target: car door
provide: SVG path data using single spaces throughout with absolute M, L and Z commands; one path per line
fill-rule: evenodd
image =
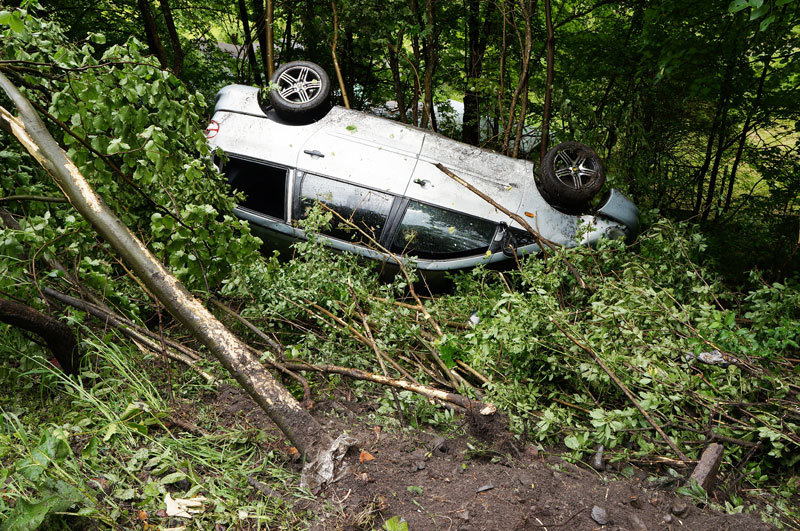
M 298 156 L 297 167 L 299 171 L 322 175 L 400 196 L 404 194 L 415 168 L 425 133 L 403 124 L 340 108 L 334 108 L 325 119 L 325 126 L 316 131 L 304 145 Z
M 457 142 L 443 136 L 429 133 L 425 137 L 419 158 L 405 195 L 409 198 L 493 221 L 509 222 L 508 217 L 493 206 L 448 176 L 436 167 L 435 163 L 440 163 L 457 175 L 489 196 L 495 201 L 512 212 L 518 211 L 527 183 L 521 177 L 526 163 L 499 154 Z M 526 174 L 527 179 L 532 182 L 532 174 Z

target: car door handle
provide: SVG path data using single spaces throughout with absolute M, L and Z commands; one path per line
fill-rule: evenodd
M 313 157 L 324 157 L 323 153 L 317 150 L 304 150 L 304 153 L 312 156 Z

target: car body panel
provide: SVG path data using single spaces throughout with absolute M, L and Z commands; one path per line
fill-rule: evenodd
M 304 231 L 293 225 L 298 211 L 299 188 L 306 173 L 389 194 L 395 198 L 383 228 L 381 243 L 387 248 L 400 233 L 399 227 L 409 205 L 415 201 L 496 224 L 497 229 L 492 241 L 470 256 L 445 256 L 435 259 L 419 259 L 393 255 L 334 237 L 319 234 L 320 240 L 335 249 L 391 264 L 413 260 L 421 271 L 442 272 L 470 268 L 480 264 L 493 264 L 510 258 L 502 252 L 500 243 L 509 228 L 525 229 L 500 210 L 442 172 L 434 165 L 440 163 L 508 210 L 522 217 L 547 240 L 565 246 L 592 245 L 603 237 L 634 237 L 638 230 L 638 209 L 620 192 L 612 190 L 593 214 L 573 215 L 555 208 L 544 199 L 533 179 L 533 163 L 458 142 L 433 132 L 357 111 L 334 106 L 323 118 L 309 124 L 289 124 L 259 106 L 256 88 L 234 85 L 220 90 L 213 120 L 219 130 L 207 135 L 211 146 L 220 148 L 232 157 L 288 169 L 286 189 L 286 219 L 279 220 L 246 208 L 236 208 L 235 214 L 253 224 L 255 232 L 273 247 L 285 249 L 293 242 L 307 237 Z M 517 255 L 540 252 L 539 243 L 516 246 Z M 455 241 L 458 237 L 451 225 L 441 231 L 446 239 L 447 228 Z M 265 193 L 269 193 L 269 183 L 265 182 Z

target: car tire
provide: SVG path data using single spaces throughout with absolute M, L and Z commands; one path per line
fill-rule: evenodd
M 279 66 L 271 77 L 270 103 L 281 118 L 293 123 L 306 123 L 322 117 L 329 110 L 330 80 L 324 69 L 315 63 L 304 61 L 293 61 Z
M 600 157 L 591 149 L 581 143 L 569 141 L 561 143 L 548 151 L 543 160 L 542 167 L 542 186 L 546 192 L 548 197 L 559 206 L 568 207 L 579 207 L 588 203 L 602 187 L 605 182 L 605 171 Z

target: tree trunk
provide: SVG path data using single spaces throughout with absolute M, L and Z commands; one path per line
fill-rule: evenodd
M 398 51 L 402 47 L 404 33 L 401 28 L 395 41 L 396 45 L 389 45 L 389 64 L 392 75 L 393 83 L 398 109 L 399 116 L 398 117 L 401 122 L 407 122 L 405 96 L 402 83 L 399 62 Z
M 77 374 L 79 367 L 79 349 L 74 333 L 67 325 L 53 318 L 48 316 L 29 306 L 18 302 L 0 298 L 0 321 L 35 334 L 41 337 L 66 374 Z
M 480 115 L 479 94 L 477 86 L 482 70 L 483 51 L 481 47 L 480 0 L 469 0 L 468 5 L 467 35 L 468 41 L 467 45 L 468 53 L 466 68 L 466 85 L 463 98 L 464 108 L 462 124 L 462 141 L 469 144 L 476 145 L 480 144 Z
M 702 213 L 701 217 L 701 221 L 705 222 L 708 218 L 716 191 L 716 182 L 719 171 L 720 163 L 725 150 L 724 144 L 725 142 L 725 131 L 727 123 L 728 107 L 729 102 L 726 97 L 720 125 L 720 130 L 718 136 L 718 142 L 708 186 L 708 191 Z
M 705 179 L 705 175 L 710 165 L 711 161 L 714 142 L 717 133 L 718 123 L 721 112 L 721 106 L 722 100 L 717 107 L 707 142 L 706 151 L 703 164 L 700 169 L 696 178 L 697 184 L 695 203 L 693 209 L 693 215 L 698 215 L 702 204 L 703 194 Z
M 246 48 L 247 55 L 250 65 L 251 74 L 257 85 L 261 85 L 261 77 L 257 62 L 256 56 L 253 47 L 253 43 L 245 0 L 238 0 L 238 5 L 240 18 L 245 36 L 244 44 Z
M 507 155 L 509 152 L 509 144 L 511 131 L 514 123 L 514 118 L 518 101 L 521 93 L 525 86 L 529 68 L 532 46 L 532 29 L 531 20 L 537 6 L 537 0 L 525 0 L 523 10 L 523 16 L 525 20 L 525 40 L 522 52 L 522 65 L 519 80 L 511 99 L 509 111 L 509 118 L 505 125 L 502 151 Z
M 333 441 L 311 415 L 270 374 L 245 345 L 228 330 L 172 275 L 110 210 L 48 132 L 32 105 L 4 75 L 0 72 L 0 85 L 17 107 L 20 117 L 15 117 L 0 105 L 0 125 L 19 140 L 54 180 L 73 206 L 116 251 L 159 302 L 213 354 L 301 452 L 312 458 L 329 447 Z
M 157 57 L 162 68 L 167 68 L 168 64 L 167 55 L 159 36 L 157 26 L 149 4 L 149 0 L 138 0 L 138 5 L 144 26 L 146 38 L 150 53 Z
M 164 16 L 173 53 L 172 70 L 176 77 L 180 77 L 182 72 L 184 57 L 184 55 L 178 34 L 175 26 L 171 8 L 169 4 L 169 0 L 160 0 L 160 4 L 161 10 Z
M 271 79 L 275 69 L 274 52 L 274 0 L 266 0 L 266 52 L 267 78 Z M 287 24 L 291 24 L 291 16 L 287 23 Z
M 424 103 L 425 110 L 419 127 L 426 128 L 430 119 L 431 130 L 437 131 L 436 117 L 434 113 L 433 100 L 433 78 L 438 65 L 438 31 L 435 19 L 433 4 L 433 0 L 425 0 L 425 37 L 423 43 L 423 51 L 425 58 Z
M 264 0 L 252 0 L 253 15 L 254 23 L 254 29 L 259 45 L 259 51 L 262 63 L 265 79 L 269 80 L 272 76 L 268 66 L 267 45 L 267 29 L 268 25 L 264 7 Z
M 349 100 L 345 84 L 339 64 L 337 56 L 337 49 L 339 26 L 338 12 L 337 11 L 335 1 L 330 2 L 333 15 L 333 38 L 331 48 L 331 53 L 335 72 L 337 77 L 341 92 L 343 101 L 345 108 L 350 108 Z
M 541 128 L 540 153 L 540 165 L 543 160 L 548 148 L 549 130 L 551 114 L 552 96 L 552 87 L 554 75 L 554 33 L 552 19 L 550 0 L 545 0 L 545 13 L 547 37 L 547 63 L 546 76 L 545 97 L 543 107 L 543 114 Z
M 503 106 L 505 71 L 505 63 L 507 47 L 507 38 L 506 33 L 508 17 L 506 9 L 505 0 L 500 0 L 500 8 L 502 12 L 502 26 L 501 30 L 502 38 L 499 61 L 499 82 L 497 108 L 496 117 L 499 118 L 495 121 L 494 128 L 494 136 L 499 138 L 499 131 L 505 129 L 503 114 Z
M 420 126 L 419 111 L 419 107 L 421 92 L 421 85 L 419 76 L 419 72 L 421 63 L 421 49 L 419 35 L 423 24 L 417 0 L 410 0 L 410 8 L 418 29 L 412 33 L 412 37 L 411 41 L 414 60 L 413 66 L 415 79 L 414 90 L 414 96 L 412 110 L 412 123 L 416 126 Z
M 743 152 L 744 147 L 749 130 L 752 118 L 759 105 L 763 92 L 764 85 L 772 58 L 771 54 L 766 61 L 760 77 L 756 95 L 750 109 L 748 111 L 744 125 L 742 129 L 728 182 L 728 187 L 723 208 L 723 212 L 728 212 L 732 198 L 734 184 L 738 168 Z
M 293 14 L 294 13 L 290 5 L 287 5 L 285 9 L 287 10 L 284 35 L 282 43 L 282 46 L 279 57 L 279 63 L 283 64 L 292 60 L 293 43 L 292 42 L 293 36 L 292 32 Z

